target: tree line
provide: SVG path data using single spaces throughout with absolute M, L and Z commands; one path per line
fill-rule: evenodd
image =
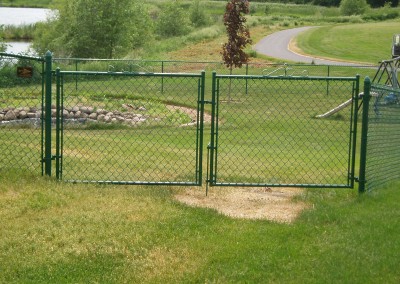
M 200 0 L 193 1 L 188 12 L 184 10 L 178 1 L 167 1 L 161 9 L 150 8 L 141 0 L 77 0 L 73 1 L 63 0 L 56 0 L 53 7 L 55 12 L 43 23 L 38 23 L 35 31 L 33 47 L 40 55 L 51 49 L 57 57 L 106 58 L 116 58 L 124 56 L 130 50 L 143 47 L 149 42 L 153 42 L 160 38 L 178 36 L 188 33 L 191 27 L 206 25 L 208 20 L 200 5 Z
M 309 4 L 322 6 L 331 7 L 339 7 L 341 3 L 344 0 L 257 0 L 251 2 L 270 3 L 284 3 L 303 4 Z M 390 5 L 392 7 L 397 7 L 399 3 L 399 0 L 366 0 L 366 2 L 370 7 L 375 8 L 382 7 L 386 5 Z
M 124 56 L 130 51 L 144 49 L 150 44 L 157 44 L 157 40 L 165 38 L 188 34 L 192 29 L 210 24 L 212 20 L 206 13 L 203 5 L 206 1 L 196 0 L 183 4 L 178 0 L 168 0 L 157 6 L 147 4 L 139 0 L 53 0 L 53 8 L 55 12 L 48 18 L 47 22 L 37 24 L 35 28 L 33 48 L 40 54 L 44 54 L 47 50 L 51 50 L 56 57 L 99 58 L 119 58 Z M 293 2 L 302 4 L 306 2 L 323 5 L 339 5 L 341 14 L 346 16 L 361 15 L 367 11 L 369 5 L 398 5 L 398 0 L 393 0 L 389 2 L 374 0 L 273 0 L 273 2 Z M 4 51 L 5 46 L 0 37 L 0 51 Z M 393 17 L 398 17 L 398 12 L 394 12 Z M 246 4 L 248 9 L 249 2 L 245 0 Z M 260 0 L 256 2 L 270 2 Z

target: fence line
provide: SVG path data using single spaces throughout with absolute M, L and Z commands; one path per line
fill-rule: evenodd
M 378 84 L 371 84 L 367 82 L 367 86 L 364 99 L 363 118 L 362 150 L 361 155 L 362 158 L 360 172 L 360 191 L 372 190 L 391 182 L 400 179 L 400 89 Z
M 133 72 L 173 73 L 186 72 L 217 71 L 220 74 L 229 74 L 230 71 L 223 62 L 215 61 L 191 61 L 169 60 L 145 60 L 123 59 L 94 59 L 72 58 L 53 58 L 54 66 L 59 67 L 63 70 L 84 71 Z M 291 76 L 311 76 L 346 77 L 358 74 L 363 77 L 368 76 L 372 77 L 376 72 L 378 66 L 372 65 L 344 65 L 327 65 L 305 64 L 271 63 L 250 62 L 245 64 L 244 63 L 242 68 L 233 68 L 233 74 L 240 75 Z
M 321 65 L 248 63 L 243 69 L 235 69 L 233 75 L 240 77 L 224 78 L 229 72 L 222 62 L 150 61 L 52 58 L 49 52 L 46 57 L 33 57 L 0 53 L 0 139 L 2 143 L 2 154 L 0 160 L 0 169 L 15 168 L 52 175 L 54 170 L 51 165 L 58 162 L 61 168 L 68 159 L 78 161 L 86 157 L 84 152 L 74 152 L 75 145 L 82 145 L 71 133 L 78 133 L 86 127 L 92 135 L 97 132 L 111 133 L 113 128 L 93 129 L 89 126 L 62 124 L 61 131 L 66 131 L 58 138 L 67 144 L 67 160 L 62 160 L 57 152 L 54 156 L 55 145 L 53 138 L 56 120 L 66 123 L 63 111 L 74 106 L 87 107 L 88 97 L 98 108 L 125 99 L 140 100 L 153 103 L 152 107 L 157 108 L 157 102 L 161 102 L 164 108 L 168 105 L 162 125 L 151 125 L 148 132 L 161 127 L 174 128 L 173 124 L 182 120 L 190 127 L 178 127 L 178 132 L 190 131 L 192 139 L 196 132 L 196 138 L 189 143 L 202 143 L 203 139 L 201 122 L 214 119 L 215 125 L 222 136 L 216 145 L 220 154 L 224 154 L 224 139 L 228 139 L 229 127 L 245 124 L 245 120 L 240 121 L 231 116 L 230 110 L 251 103 L 253 94 L 265 101 L 260 91 L 265 90 L 280 90 L 281 98 L 293 96 L 294 90 L 303 86 L 321 98 L 335 98 L 335 90 L 341 89 L 330 80 L 321 79 L 322 84 L 317 87 L 303 83 L 313 77 L 320 76 L 332 79 L 359 75 L 377 78 L 376 82 L 372 82 L 370 90 L 370 101 L 368 105 L 368 116 L 361 126 L 367 126 L 368 137 L 363 130 L 361 149 L 360 176 L 360 188 L 363 184 L 368 189 L 374 189 L 384 183 L 399 179 L 400 152 L 399 147 L 399 101 L 398 76 L 399 58 L 380 66 L 333 66 Z M 343 119 L 343 116 L 357 116 L 357 112 L 352 113 L 346 107 L 350 105 L 357 107 L 354 101 L 359 97 L 352 85 L 353 97 L 335 101 L 330 107 L 322 108 L 315 116 L 329 113 L 323 120 L 304 118 L 311 124 Z M 199 74 L 200 71 L 217 71 L 221 77 L 217 90 L 220 101 L 212 102 L 211 82 L 207 84 L 198 82 L 194 84 L 180 79 L 185 74 Z M 55 67 L 60 67 L 64 73 L 59 85 L 59 94 L 65 96 L 65 102 L 60 103 L 57 109 L 54 105 L 57 100 L 54 83 Z M 178 178 L 178 183 L 191 181 L 201 169 L 201 146 L 193 156 L 197 167 L 194 174 L 184 174 Z M 188 85 L 196 85 L 199 90 L 206 91 L 204 99 L 185 100 Z M 274 78 L 271 85 L 257 85 L 251 76 L 257 76 Z M 185 137 L 178 148 L 173 150 L 176 141 L 168 146 L 171 153 L 178 151 L 186 153 L 188 145 Z M 231 92 L 241 96 L 241 103 L 226 103 L 224 96 Z M 296 86 L 288 79 L 285 85 L 277 86 L 278 79 L 298 78 L 304 78 L 304 82 Z M 121 128 L 118 131 L 136 135 L 138 131 L 146 132 L 136 126 L 128 129 Z M 131 80 L 140 73 L 144 74 L 159 73 L 144 80 Z M 355 147 L 348 150 L 348 164 L 353 163 L 355 156 Z M 350 165 L 347 177 L 350 183 L 345 185 L 354 186 L 351 180 L 355 177 Z M 162 114 L 159 108 L 152 117 L 154 124 L 160 123 L 156 118 Z M 66 177 L 73 172 L 57 170 L 57 176 Z M 219 108 L 215 118 L 210 115 L 217 103 Z M 101 79 L 100 72 L 106 72 L 112 79 Z M 354 143 L 356 136 L 348 134 L 349 144 Z M 221 168 L 221 155 L 218 160 L 211 160 Z M 123 143 L 124 137 L 120 136 L 113 142 Z M 96 71 L 91 74 L 84 74 L 76 71 Z M 346 101 L 345 106 L 337 111 L 337 106 Z M 155 150 L 160 146 L 153 146 L 154 150 L 149 145 L 146 151 Z M 165 141 L 161 136 L 152 140 Z M 206 122 L 204 128 L 214 127 Z M 367 101 L 364 93 L 363 102 L 365 107 Z M 120 77 L 111 75 L 117 73 L 125 75 Z M 146 88 L 154 95 L 146 95 Z M 272 100 L 267 102 L 272 106 L 276 101 Z M 291 104 L 290 100 L 279 102 Z M 354 133 L 358 125 L 354 122 Z M 115 150 L 104 148 L 104 152 Z M 275 176 L 270 183 L 279 179 Z M 80 177 L 76 180 L 83 180 L 87 177 Z M 285 185 L 287 180 L 278 182 Z M 195 115 L 187 109 L 195 110 Z M 142 138 L 150 137 L 143 133 Z M 228 185 L 237 183 L 228 181 Z M 311 106 L 302 105 L 305 109 Z M 395 79 L 398 85 L 393 85 Z M 291 108 L 295 110 L 296 103 Z M 195 177 L 195 183 L 199 184 Z M 230 124 L 232 118 L 234 123 Z

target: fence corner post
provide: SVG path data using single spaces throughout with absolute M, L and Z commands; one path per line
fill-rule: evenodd
M 51 165 L 52 161 L 51 148 L 51 130 L 52 132 L 51 125 L 51 115 L 52 93 L 52 53 L 48 50 L 45 55 L 45 94 L 44 117 L 45 121 L 44 125 L 45 135 L 44 134 L 45 140 L 45 149 L 44 153 L 45 171 L 45 175 L 51 176 Z
M 368 122 L 369 116 L 368 118 L 369 106 L 370 97 L 371 83 L 371 79 L 367 76 L 364 81 L 363 107 L 362 122 L 361 144 L 360 157 L 360 161 L 359 184 L 359 193 L 365 192 L 366 176 L 367 149 Z

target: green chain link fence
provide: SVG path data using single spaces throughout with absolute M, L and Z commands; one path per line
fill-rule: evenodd
M 372 86 L 368 121 L 367 154 L 359 167 L 365 166 L 364 177 L 369 190 L 399 177 L 399 122 L 399 89 L 388 85 L 384 77 L 395 75 L 373 66 L 334 66 L 283 64 L 250 64 L 235 70 L 232 76 L 221 62 L 52 59 L 48 65 L 45 57 L 32 57 L 0 53 L 0 134 L 1 148 L 0 169 L 12 168 L 52 175 L 55 169 L 56 175 L 64 180 L 96 182 L 200 185 L 203 165 L 211 166 L 207 180 L 214 185 L 278 185 L 353 187 L 355 161 L 359 87 L 355 75 L 380 77 Z M 210 163 L 203 164 L 203 130 L 212 135 L 204 138 L 205 143 L 209 139 Z M 199 70 L 219 71 L 213 80 Z M 51 61 L 54 67 L 61 67 L 57 77 L 52 69 Z
M 57 71 L 57 89 L 60 96 L 59 109 L 61 120 L 58 127 L 60 152 L 57 156 L 57 173 L 65 180 L 76 181 L 122 183 L 127 184 L 150 184 L 201 185 L 203 117 L 202 103 L 204 95 L 204 74 L 130 73 Z
M 356 114 L 354 110 L 358 104 L 358 77 L 347 78 L 321 77 L 281 77 L 222 75 L 214 74 L 213 86 L 215 103 L 212 139 L 209 146 L 211 163 L 209 180 L 214 185 L 268 186 L 353 187 L 356 123 Z M 347 107 L 340 110 L 336 107 L 344 103 Z
M 219 74 L 229 74 L 230 72 L 223 62 L 163 60 L 143 60 L 93 59 L 71 58 L 53 58 L 54 66 L 59 67 L 63 70 L 76 71 L 99 71 L 122 72 L 141 72 L 164 73 L 192 73 L 204 71 L 210 72 L 215 71 Z M 377 66 L 371 65 L 326 65 L 304 64 L 271 63 L 257 62 L 245 63 L 242 68 L 236 68 L 232 70 L 234 75 L 253 75 L 276 76 L 316 76 L 339 77 L 347 77 L 359 74 L 361 78 L 367 76 L 371 77 L 377 72 Z
M 386 184 L 400 179 L 400 79 L 398 71 L 400 67 L 400 57 L 389 60 L 382 61 L 372 81 L 367 77 L 364 83 L 364 90 L 362 116 L 361 158 L 360 159 L 360 183 L 359 190 L 362 192 L 366 190 L 373 190 Z
M 44 95 L 43 90 L 44 59 L 21 56 L 9 56 L 5 54 L 0 54 L 0 146 L 0 169 L 11 168 L 22 170 L 37 172 L 43 171 L 41 160 L 43 156 L 43 122 L 42 118 L 43 100 Z
M 372 84 L 369 93 L 369 101 L 367 105 L 364 109 L 365 114 L 365 118 L 368 122 L 368 126 L 364 134 L 366 142 L 365 143 L 366 150 L 365 157 L 365 173 L 361 174 L 365 176 L 361 190 L 373 190 L 386 184 L 400 179 L 400 89 L 384 85 Z

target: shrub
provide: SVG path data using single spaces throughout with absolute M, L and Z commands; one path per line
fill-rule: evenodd
M 165 7 L 162 10 L 157 21 L 157 33 L 164 37 L 168 37 L 179 36 L 187 34 L 189 31 L 188 18 L 187 18 L 184 10 L 179 5 L 178 1 L 172 1 L 167 3 Z
M 347 16 L 356 15 L 360 15 L 364 14 L 367 10 L 368 6 L 369 7 L 366 1 L 367 0 L 342 0 L 340 7 L 341 14 Z
M 390 3 L 388 3 L 384 5 L 384 7 L 373 9 L 364 15 L 363 14 L 363 19 L 365 20 L 382 21 L 392 19 L 399 17 L 399 11 L 395 10 L 390 7 Z
M 0 52 L 5 52 L 7 47 L 6 43 L 4 42 L 1 36 L 0 37 Z
M 204 8 L 200 6 L 200 0 L 195 0 L 192 5 L 191 7 L 190 14 L 190 20 L 192 24 L 196 27 L 206 26 L 209 21 L 205 13 Z

